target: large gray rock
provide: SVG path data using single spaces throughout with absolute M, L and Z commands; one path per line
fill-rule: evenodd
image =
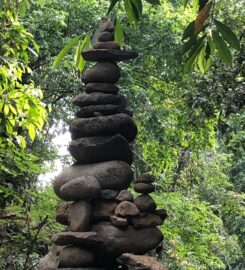
M 56 209 L 56 221 L 61 224 L 64 225 L 69 225 L 69 219 L 70 207 L 73 202 L 68 202 L 64 201 L 60 203 L 59 204 Z
M 128 253 L 125 253 L 121 255 L 117 260 L 121 265 L 126 266 L 128 270 L 166 270 L 168 269 L 154 258 L 155 257 L 136 255 Z
M 141 174 L 136 181 L 136 183 L 150 183 L 154 182 L 155 178 L 151 175 L 148 173 L 143 173 L 145 174 Z
M 82 52 L 82 54 L 83 58 L 87 61 L 93 61 L 97 62 L 102 61 L 124 61 L 136 58 L 139 55 L 135 52 L 131 51 L 127 51 L 110 49 L 93 49 L 91 48 L 87 50 Z
M 115 201 L 103 200 L 95 200 L 92 204 L 92 220 L 97 222 L 100 221 L 108 221 L 110 220 L 110 216 L 113 215 L 117 206 L 117 204 Z
M 82 77 L 82 81 L 87 84 L 88 83 L 109 83 L 113 84 L 115 83 L 119 80 L 120 76 L 120 70 L 118 66 L 114 63 L 108 62 L 99 62 L 93 67 L 89 70 L 86 71 Z
M 59 268 L 66 267 L 75 267 L 92 266 L 95 260 L 95 258 L 94 254 L 88 251 L 77 247 L 69 246 L 64 248 L 60 251 L 59 258 Z
M 97 233 L 89 231 L 90 232 L 61 232 L 54 235 L 53 240 L 54 243 L 59 246 L 65 246 L 70 245 L 81 246 L 85 248 L 88 248 L 95 247 L 102 243 L 102 239 L 98 237 Z
M 108 104 L 109 105 L 93 105 L 81 108 L 79 111 L 77 111 L 75 115 L 78 117 L 82 118 L 97 117 L 97 115 L 95 114 L 99 113 L 102 115 L 106 116 L 107 115 L 111 115 L 125 112 L 124 108 L 122 107 L 121 106 Z
M 109 189 L 104 189 L 102 190 L 101 191 L 101 199 L 106 200 L 114 200 L 117 196 L 119 192 L 120 191 Z
M 86 165 L 75 165 L 68 167 L 54 179 L 53 185 L 55 193 L 60 197 L 60 190 L 62 186 L 67 183 L 76 178 L 84 176 L 94 176 L 99 182 L 102 189 L 112 189 L 119 190 L 128 188 L 133 177 L 133 173 L 131 167 L 126 163 L 122 161 L 110 161 L 106 162 L 98 163 Z
M 132 153 L 129 145 L 127 140 L 119 134 L 111 137 L 106 137 L 102 136 L 98 137 L 90 137 L 77 139 L 70 142 L 68 149 L 70 153 L 76 160 L 80 164 L 92 163 L 99 162 L 114 160 L 121 160 L 131 164 L 133 159 Z
M 61 249 L 55 245 L 53 244 L 48 254 L 40 260 L 38 267 L 38 270 L 57 270 L 59 263 L 59 255 L 58 255 Z
M 85 91 L 86 93 L 99 92 L 107 94 L 115 94 L 119 92 L 119 88 L 116 85 L 107 83 L 87 83 L 85 87 Z
M 142 194 L 144 195 L 139 195 L 139 196 L 135 198 L 134 202 L 135 204 L 141 212 L 153 212 L 156 208 L 156 204 L 152 197 L 151 196 L 147 194 Z
M 101 190 L 100 185 L 97 179 L 93 176 L 85 175 L 83 175 L 72 179 L 68 182 L 61 186 L 58 194 L 57 195 L 62 199 L 68 201 L 76 201 L 86 199 L 92 199 L 96 198 L 100 196 L 100 192 Z
M 152 228 L 163 224 L 163 222 L 159 216 L 155 214 L 151 213 L 149 213 L 145 216 L 141 217 L 142 216 L 134 217 L 131 220 L 131 221 L 134 227 L 134 228 L 139 229 L 143 228 L 147 228 L 151 227 Z
M 119 44 L 114 41 L 108 41 L 106 42 L 96 42 L 93 46 L 94 49 L 107 49 L 120 50 L 120 44 Z
M 79 201 L 72 204 L 71 203 L 69 214 L 69 226 L 68 230 L 76 232 L 89 231 L 91 212 L 91 207 L 89 203 L 85 201 Z
M 104 116 L 91 118 L 78 118 L 73 120 L 70 125 L 70 131 L 73 139 L 77 139 L 82 137 L 101 136 L 106 136 L 120 134 L 126 138 L 130 142 L 134 140 L 137 134 L 137 128 L 135 122 L 126 114 L 120 113 L 122 114 L 117 114 L 108 116 Z
M 105 105 L 109 104 L 114 105 L 118 105 L 121 107 L 125 107 L 126 103 L 126 101 L 125 97 L 119 94 L 107 94 L 96 92 L 94 92 L 90 94 L 80 94 L 74 97 L 72 101 L 76 106 L 83 107 L 93 105 Z
M 161 242 L 163 238 L 162 234 L 160 230 L 156 228 L 151 228 L 136 230 L 130 225 L 123 229 L 116 227 L 109 223 L 100 223 L 93 226 L 92 230 L 98 233 L 99 236 L 103 239 L 103 243 L 95 250 L 96 255 L 101 262 L 106 264 L 109 257 L 117 257 L 126 252 L 131 252 L 135 254 L 143 254 L 155 248 Z

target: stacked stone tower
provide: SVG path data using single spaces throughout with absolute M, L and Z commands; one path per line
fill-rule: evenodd
M 140 194 L 135 199 L 128 189 L 133 179 L 133 172 L 131 168 L 133 157 L 130 145 L 137 136 L 137 127 L 126 107 L 126 100 L 124 96 L 118 93 L 119 89 L 115 84 L 119 80 L 120 72 L 117 62 L 136 58 L 137 54 L 133 52 L 121 50 L 119 45 L 114 40 L 114 25 L 108 20 L 102 17 L 101 31 L 97 41 L 93 47 L 82 53 L 83 58 L 88 61 L 97 62 L 91 69 L 85 72 L 82 79 L 85 84 L 85 93 L 74 97 L 73 102 L 79 109 L 76 114 L 76 118 L 70 123 L 70 130 L 72 138 L 68 148 L 71 155 L 76 160 L 75 164 L 63 170 L 61 174 L 56 177 L 53 184 L 54 190 L 58 197 L 63 200 L 57 208 L 56 221 L 67 226 L 65 231 L 58 233 L 53 237 L 53 246 L 49 253 L 40 261 L 39 270 L 64 269 L 118 269 L 124 264 L 125 253 L 129 253 L 141 255 L 157 247 L 163 238 L 162 233 L 156 226 L 161 225 L 166 216 L 165 211 L 161 209 L 156 209 L 156 204 L 149 194 L 154 191 L 153 178 L 147 174 L 143 174 L 135 181 L 134 190 Z

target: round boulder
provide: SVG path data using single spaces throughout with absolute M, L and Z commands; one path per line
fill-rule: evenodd
M 134 202 L 135 204 L 141 212 L 151 212 L 155 210 L 156 208 L 156 204 L 155 202 L 150 195 L 146 194 L 142 194 L 144 195 L 139 195 L 139 196 L 135 198 Z
M 73 179 L 61 186 L 60 191 L 58 195 L 61 199 L 68 201 L 76 201 L 86 199 L 92 199 L 96 198 L 100 196 L 100 192 L 101 190 L 100 185 L 98 181 L 95 177 L 91 176 L 81 176 Z
M 99 35 L 98 40 L 100 42 L 113 41 L 114 39 L 114 32 L 105 31 L 103 32 Z
M 107 49 L 120 50 L 120 44 L 117 43 L 113 41 L 108 41 L 106 42 L 96 42 L 93 46 L 94 49 Z
M 108 62 L 99 62 L 93 67 L 89 70 L 86 71 L 82 77 L 82 81 L 87 84 L 88 83 L 109 83 L 113 84 L 115 83 L 119 80 L 120 76 L 120 70 L 118 66 L 114 63 Z
M 149 183 L 136 183 L 134 186 L 134 190 L 139 193 L 147 194 L 148 193 L 154 192 L 155 188 L 155 186 Z
M 107 94 L 117 94 L 119 92 L 119 88 L 116 85 L 107 83 L 87 83 L 85 87 L 85 91 L 86 93 L 99 92 Z

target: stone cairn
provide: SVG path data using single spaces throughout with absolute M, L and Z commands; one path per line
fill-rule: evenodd
M 94 44 L 92 48 L 82 53 L 83 58 L 88 61 L 97 62 L 92 68 L 84 73 L 82 80 L 85 84 L 85 94 L 80 94 L 74 97 L 73 102 L 79 109 L 76 114 L 76 118 L 70 123 L 70 130 L 72 138 L 68 149 L 72 157 L 76 160 L 75 164 L 65 169 L 55 179 L 53 183 L 54 190 L 58 197 L 63 200 L 57 208 L 56 221 L 68 227 L 63 231 L 53 236 L 53 245 L 50 251 L 40 262 L 39 270 L 59 269 L 74 270 L 118 269 L 122 268 L 129 269 L 156 269 L 161 270 L 165 268 L 153 258 L 148 256 L 139 256 L 157 247 L 163 239 L 162 233 L 156 226 L 161 225 L 166 217 L 164 209 L 156 209 L 156 204 L 149 194 L 154 191 L 153 178 L 148 174 L 141 174 L 134 185 L 134 190 L 141 194 L 134 198 L 131 192 L 127 190 L 133 180 L 133 172 L 131 168 L 133 157 L 130 144 L 136 138 L 137 128 L 129 113 L 126 109 L 126 98 L 118 93 L 119 89 L 115 84 L 119 79 L 121 73 L 116 62 L 137 58 L 137 53 L 130 51 L 121 50 L 119 45 L 114 40 L 114 26 L 107 18 L 103 17 L 98 42 Z

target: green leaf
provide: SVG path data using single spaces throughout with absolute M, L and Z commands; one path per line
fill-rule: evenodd
M 80 36 L 78 36 L 74 38 L 60 51 L 60 52 L 55 58 L 53 65 L 53 68 L 57 68 L 61 61 L 64 56 L 67 55 L 67 54 L 76 43 L 80 40 Z
M 111 0 L 111 2 L 107 12 L 107 17 L 114 8 L 118 1 L 119 3 L 119 0 L 118 0 Z
M 192 22 L 188 24 L 188 25 L 184 31 L 182 38 L 182 40 L 184 40 L 190 37 L 194 37 L 194 33 L 195 21 L 192 21 Z
M 227 46 L 223 39 L 219 34 L 217 31 L 213 31 L 212 34 L 213 39 L 215 46 L 218 51 L 219 56 L 222 61 L 227 64 L 232 64 L 232 57 L 231 52 Z
M 146 0 L 147 2 L 153 5 L 160 5 L 160 0 Z
M 4 106 L 4 110 L 2 111 L 4 111 L 4 115 L 7 116 L 8 116 L 9 112 L 9 105 L 5 104 Z
M 138 14 L 135 13 L 135 9 L 133 8 L 131 0 L 124 0 L 124 4 L 127 16 L 130 23 L 131 24 L 137 23 L 138 21 Z
M 135 10 L 135 14 L 137 14 L 137 19 L 139 20 L 142 15 L 142 1 L 140 0 L 131 0 L 132 6 Z
M 217 20 L 214 20 L 216 25 L 217 29 L 222 36 L 223 38 L 230 46 L 239 51 L 240 49 L 240 44 L 238 39 L 233 31 L 227 26 L 221 22 Z
M 181 54 L 182 52 L 182 56 L 183 55 L 189 51 L 195 43 L 196 42 L 196 38 L 195 37 L 191 37 L 188 41 L 183 44 Z
M 34 140 L 36 134 L 34 125 L 31 123 L 28 125 L 28 133 L 32 141 L 33 140 Z
M 116 20 L 115 28 L 115 32 L 114 39 L 115 37 L 115 42 L 119 43 L 121 46 L 124 42 L 124 38 L 123 29 L 121 24 L 119 20 Z
M 189 2 L 189 0 L 184 0 L 184 7 L 186 7 Z
M 75 56 L 75 65 L 78 69 L 81 73 L 82 72 L 86 63 L 86 62 L 83 58 L 81 54 L 82 52 L 88 48 L 89 48 L 90 44 L 90 33 L 88 33 L 84 38 L 82 41 L 80 38 L 78 45 L 76 49 Z
M 189 52 L 189 56 L 188 60 L 187 60 L 184 68 L 186 72 L 187 71 L 191 69 L 190 68 L 195 61 L 197 57 L 197 56 L 202 48 L 203 48 L 205 37 L 206 39 L 206 35 L 203 36 L 197 40 L 197 41 L 193 47 L 190 53 Z

